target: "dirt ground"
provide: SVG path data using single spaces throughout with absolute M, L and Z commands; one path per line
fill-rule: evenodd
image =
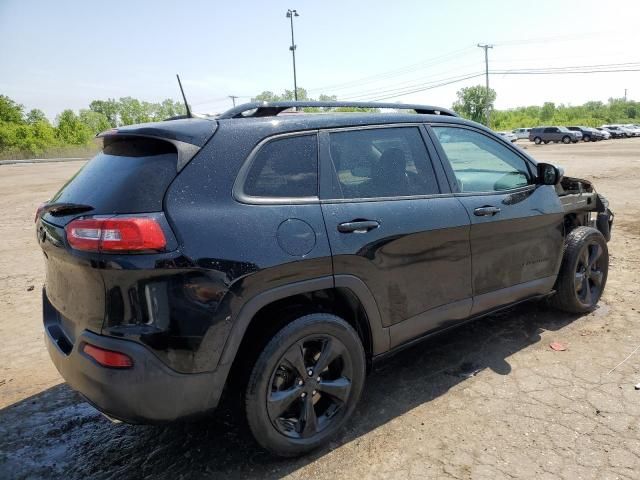
M 535 146 L 527 142 L 522 143 L 536 158 L 563 166 L 568 175 L 589 178 L 609 199 L 616 218 L 610 249 L 611 265 L 607 287 L 600 308 L 588 316 L 571 316 L 548 309 L 542 304 L 527 304 L 462 327 L 414 347 L 392 358 L 371 374 L 358 410 L 341 436 L 326 449 L 297 460 L 278 460 L 258 449 L 243 426 L 238 426 L 225 410 L 197 423 L 156 426 L 113 425 L 66 387 L 49 360 L 43 344 L 40 295 L 44 265 L 34 237 L 33 214 L 38 204 L 47 198 L 81 166 L 81 162 L 0 166 L 0 339 L 0 478 L 261 478 L 459 478 L 537 478 L 593 479 L 640 478 L 640 392 L 633 387 L 640 382 L 640 191 L 640 138 L 587 144 Z M 548 347 L 554 341 L 566 343 L 567 351 L 554 351 Z

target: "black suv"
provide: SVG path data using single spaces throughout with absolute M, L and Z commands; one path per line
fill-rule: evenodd
M 592 142 L 603 140 L 605 139 L 605 135 L 601 132 L 594 128 L 582 126 L 570 126 L 566 128 L 569 129 L 568 130 L 581 133 L 583 141 L 587 142 L 591 141 Z
M 47 276 L 43 294 L 45 336 L 51 358 L 67 383 L 107 416 L 133 423 L 169 421 L 206 412 L 218 406 L 223 391 L 243 393 L 248 423 L 259 444 L 285 457 L 300 454 L 327 442 L 352 414 L 362 391 L 366 373 L 375 361 L 424 337 L 525 300 L 548 297 L 558 307 L 574 313 L 594 310 L 606 283 L 608 263 L 607 241 L 613 219 L 606 202 L 587 181 L 566 177 L 555 166 L 540 163 L 487 128 L 461 118 L 446 109 L 424 106 L 327 102 L 282 102 L 239 106 L 215 118 L 189 118 L 118 128 L 101 134 L 104 150 L 85 165 L 36 215 L 37 236 L 45 258 Z M 395 113 L 338 113 L 277 115 L 294 107 L 332 108 L 343 106 L 395 109 Z

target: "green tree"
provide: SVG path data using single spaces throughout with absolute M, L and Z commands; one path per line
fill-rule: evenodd
M 114 99 L 108 99 L 106 100 L 95 100 L 90 103 L 89 108 L 92 111 L 103 114 L 107 119 L 111 127 L 118 127 L 118 120 L 119 106 L 118 102 Z
M 462 116 L 476 122 L 482 122 L 486 117 L 487 110 L 492 110 L 496 97 L 496 91 L 490 88 L 488 93 L 486 87 L 479 85 L 477 86 L 463 88 L 457 92 L 458 99 L 453 105 L 452 109 Z
M 62 112 L 57 118 L 56 137 L 63 143 L 74 145 L 83 145 L 88 143 L 93 136 L 93 133 L 88 126 L 81 122 L 78 116 L 71 110 L 68 109 Z
M 186 110 L 184 104 L 180 102 L 169 99 L 165 99 L 156 107 L 156 111 L 154 117 L 154 121 L 159 121 L 164 120 L 169 118 L 186 114 Z
M 556 110 L 555 104 L 552 102 L 545 102 L 542 107 L 541 111 L 540 112 L 540 120 L 543 122 L 547 122 L 551 121 L 554 117 Z
M 12 123 L 23 123 L 24 109 L 23 105 L 17 103 L 8 97 L 4 95 L 0 95 L 0 121 Z
M 49 123 L 43 111 L 38 109 L 31 109 L 26 115 L 26 122 L 31 125 L 41 122 Z
M 89 128 L 89 129 L 94 135 L 109 129 L 112 128 L 110 123 L 106 116 L 102 113 L 86 109 L 81 109 L 78 117 L 80 122 Z

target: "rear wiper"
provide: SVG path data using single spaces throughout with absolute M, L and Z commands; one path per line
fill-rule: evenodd
M 60 216 L 72 214 L 77 213 L 81 213 L 93 210 L 94 207 L 87 205 L 72 203 L 53 203 L 44 205 L 39 213 L 42 215 L 48 213 L 54 216 Z

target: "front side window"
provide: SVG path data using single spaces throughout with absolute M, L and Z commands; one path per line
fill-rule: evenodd
M 245 195 L 256 197 L 287 198 L 318 197 L 318 169 L 317 138 L 315 134 L 281 138 L 272 140 L 262 146 L 254 158 L 245 180 L 243 191 Z
M 461 192 L 487 192 L 508 190 L 525 186 L 531 183 L 532 179 L 524 159 L 499 142 L 481 133 L 467 129 L 455 127 L 434 126 L 433 128 L 440 143 L 453 170 Z
M 337 195 L 341 198 L 378 198 L 426 195 L 439 193 L 437 182 L 423 139 L 417 127 L 394 127 L 344 131 L 330 133 L 330 151 L 337 178 L 338 190 Z

